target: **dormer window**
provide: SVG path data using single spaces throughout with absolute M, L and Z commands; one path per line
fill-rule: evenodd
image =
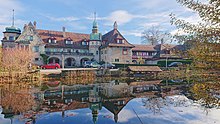
M 66 44 L 72 44 L 72 41 L 66 40 Z
M 54 39 L 53 38 L 52 43 L 56 44 L 58 42 L 56 41 L 58 40 Z
M 65 39 L 65 44 L 73 44 L 73 40 L 69 37 L 70 38 Z
M 56 44 L 57 42 L 56 38 L 53 37 L 49 37 L 51 38 L 48 38 L 48 43 L 51 43 Z
M 48 39 L 48 43 L 51 43 L 51 39 Z
M 68 44 L 73 44 L 73 41 L 71 40 L 66 40 L 65 43 Z
M 82 41 L 82 45 L 87 45 L 89 44 L 85 41 Z

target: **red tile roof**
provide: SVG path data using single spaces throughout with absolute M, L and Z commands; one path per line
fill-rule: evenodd
M 132 48 L 132 51 L 156 51 L 154 52 L 158 51 L 154 48 L 156 46 L 152 45 L 139 45 L 135 44 L 134 46 L 136 47 Z
M 157 66 L 128 66 L 129 69 L 134 72 L 161 72 L 162 70 Z
M 175 47 L 176 46 L 178 45 L 170 44 L 161 44 L 161 50 L 168 49 L 169 50 Z
M 41 38 L 43 41 L 48 39 L 48 38 L 52 37 L 56 38 L 57 41 L 61 41 L 66 39 L 69 38 L 73 40 L 75 42 L 81 41 L 85 39 L 88 40 L 89 40 L 90 36 L 89 34 L 74 33 L 70 32 L 65 32 L 65 38 L 62 31 L 58 31 L 46 30 L 37 29 L 38 34 Z
M 81 49 L 85 48 L 85 49 L 89 46 L 83 46 L 81 43 L 81 41 L 89 41 L 90 37 L 90 35 L 89 34 L 85 34 L 69 32 L 65 32 L 65 34 L 64 36 L 62 31 L 58 31 L 46 30 L 38 29 L 36 30 L 38 34 L 44 42 L 45 43 L 47 48 L 50 47 L 68 47 L 73 48 L 71 47 L 78 48 L 83 48 Z M 57 43 L 55 44 L 51 44 L 53 43 L 49 44 L 47 43 L 49 38 L 54 39 L 56 39 Z M 74 41 L 73 42 L 73 44 L 65 44 L 65 41 L 66 39 Z

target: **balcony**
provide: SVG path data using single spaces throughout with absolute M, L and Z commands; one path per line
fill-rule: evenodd
M 93 56 L 93 53 L 81 53 L 77 52 L 79 53 L 75 52 L 44 52 L 48 55 L 63 55 L 61 54 L 66 55 L 71 55 L 75 56 L 73 55 L 78 56 L 76 55 L 83 56 Z
M 137 55 L 132 55 L 132 59 L 139 59 L 137 58 L 148 59 L 153 58 L 153 56 L 143 56 L 139 55 L 141 56 Z

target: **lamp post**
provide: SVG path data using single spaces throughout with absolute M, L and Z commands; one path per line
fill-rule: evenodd
M 168 59 L 167 54 L 166 55 L 166 70 L 167 68 Z
M 166 58 L 166 69 L 168 68 L 167 64 L 168 66 L 168 54 L 167 54 L 169 49 L 167 47 L 165 52 Z
M 64 69 L 64 56 L 62 51 L 62 69 Z

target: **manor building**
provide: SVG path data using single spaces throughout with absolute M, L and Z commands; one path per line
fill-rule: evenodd
M 37 65 L 42 65 L 46 63 L 58 63 L 63 66 L 66 67 L 82 66 L 85 61 L 94 61 L 101 62 L 101 61 L 113 63 L 142 63 L 147 63 L 152 64 L 155 60 L 160 59 L 160 55 L 162 51 L 164 44 L 152 46 L 153 45 L 137 45 L 129 43 L 127 39 L 120 33 L 118 29 L 117 22 L 114 23 L 112 30 L 103 35 L 98 31 L 98 22 L 94 18 L 91 34 L 87 34 L 67 32 L 64 26 L 61 31 L 57 31 L 38 29 L 36 22 L 25 24 L 22 33 L 19 28 L 14 27 L 14 25 L 10 27 L 6 27 L 5 33 L 3 31 L 4 37 L 2 40 L 2 45 L 3 49 L 19 47 L 18 48 L 30 49 L 34 54 L 33 63 Z M 165 49 L 170 51 L 172 49 Z

